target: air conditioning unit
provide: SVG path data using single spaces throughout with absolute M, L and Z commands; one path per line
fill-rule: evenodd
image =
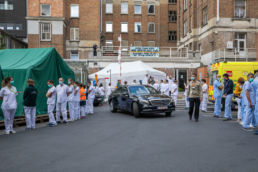
M 233 41 L 228 41 L 227 43 L 227 47 L 225 48 L 229 49 L 233 49 Z

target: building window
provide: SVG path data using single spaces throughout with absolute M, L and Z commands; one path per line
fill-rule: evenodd
M 148 23 L 148 32 L 151 33 L 155 33 L 155 23 Z
M 75 60 L 79 60 L 79 54 L 78 50 L 71 50 L 70 55 L 70 59 Z
M 246 3 L 245 0 L 235 0 L 235 17 L 238 18 L 244 18 L 246 14 L 244 13 L 246 13 L 245 9 L 246 11 L 245 6 Z
M 176 22 L 177 20 L 177 12 L 175 11 L 169 11 L 169 17 L 168 15 L 169 19 L 169 22 Z
M 168 0 L 168 3 L 172 4 L 176 4 L 177 2 L 177 0 Z
M 148 14 L 155 14 L 155 4 L 148 4 Z
M 148 47 L 155 47 L 155 41 L 148 41 L 147 44 Z
M 177 39 L 177 32 L 175 31 L 169 31 L 168 36 L 168 40 L 171 41 L 176 41 Z
M 126 33 L 128 32 L 128 23 L 121 23 L 121 32 Z
M 141 8 L 142 8 L 141 4 L 135 4 L 134 9 L 135 14 L 141 14 Z
M 141 47 L 142 46 L 142 42 L 140 41 L 134 41 L 134 46 Z
M 13 0 L 0 0 L 0 10 L 13 10 Z
M 235 33 L 235 42 L 234 40 L 235 47 L 238 52 L 241 51 L 245 51 L 246 47 L 246 33 Z
M 7 25 L 7 30 L 14 30 L 14 25 Z
M 204 9 L 203 7 L 202 14 L 203 19 L 202 24 L 203 26 L 207 24 L 208 22 L 208 9 L 207 5 Z
M 51 39 L 51 24 L 49 23 L 42 23 L 41 26 L 41 40 L 44 41 L 50 41 Z
M 112 14 L 113 12 L 113 3 L 106 3 L 106 13 L 108 14 Z
M 184 36 L 188 35 L 187 34 L 188 29 L 187 26 L 187 20 L 185 20 L 184 23 Z
M 70 41 L 79 41 L 79 28 L 70 28 Z
M 128 2 L 122 2 L 121 5 L 121 14 L 128 14 Z
M 182 1 L 184 2 L 184 10 L 188 9 L 187 8 L 187 0 Z
M 134 28 L 135 32 L 136 33 L 141 33 L 141 28 L 142 30 L 141 26 L 141 22 L 135 22 L 135 28 L 134 26 L 135 30 Z
M 113 50 L 113 41 L 111 40 L 106 40 L 106 50 Z
M 41 16 L 50 16 L 51 15 L 51 11 L 50 4 L 41 4 Z
M 113 32 L 113 23 L 111 22 L 106 22 L 106 32 Z
M 78 18 L 79 16 L 79 5 L 77 4 L 72 4 L 70 7 L 70 14 L 71 12 L 70 16 L 74 18 Z
M 0 24 L 0 30 L 5 30 L 5 25 Z

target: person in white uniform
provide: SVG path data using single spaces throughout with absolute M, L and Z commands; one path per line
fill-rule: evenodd
M 93 86 L 92 87 L 91 82 L 88 82 L 89 85 L 88 94 L 87 108 L 88 114 L 94 114 L 93 104 L 95 96 L 95 90 Z
M 105 99 L 107 103 L 109 97 L 111 94 L 113 90 L 112 85 L 111 87 L 111 83 L 109 83 L 109 84 L 106 91 L 106 99 Z M 136 80 L 134 80 L 135 82 L 135 86 L 136 84 Z
M 100 83 L 99 87 L 99 91 L 98 89 L 100 96 L 101 94 L 102 99 L 100 103 L 100 105 L 103 105 L 105 97 L 105 91 L 102 83 Z M 125 82 L 126 82 L 126 81 L 125 80 Z
M 28 86 L 25 90 L 23 96 L 23 100 L 24 110 L 26 121 L 26 130 L 28 130 L 35 129 L 36 121 L 35 123 L 36 117 L 36 103 L 38 92 L 34 85 L 34 81 L 32 79 L 28 79 L 27 82 Z
M 4 79 L 2 83 L 2 88 L 0 91 L 0 99 L 2 99 L 3 100 L 2 105 L 1 107 L 4 115 L 5 133 L 5 134 L 16 133 L 14 129 L 13 128 L 13 123 L 14 117 L 17 107 L 17 102 L 16 97 L 18 94 L 18 93 L 15 87 L 13 86 L 14 82 L 12 77 L 8 77 Z
M 74 106 L 74 119 L 76 120 L 80 119 L 80 84 L 79 82 L 75 82 L 74 89 L 74 94 L 73 98 Z
M 165 80 L 164 86 L 163 90 L 164 88 L 164 94 L 168 96 L 169 96 L 170 92 L 168 81 L 169 80 Z
M 185 102 L 186 106 L 185 109 L 189 109 L 190 105 L 189 99 L 188 96 L 188 87 L 191 80 L 189 78 L 188 83 L 184 83 L 185 89 L 184 95 L 185 97 Z
M 133 80 L 132 85 L 137 85 L 137 84 L 136 80 Z
M 72 79 L 70 79 L 72 78 L 68 79 L 68 85 L 69 89 L 68 90 L 69 94 L 68 99 L 68 103 L 69 111 L 70 121 L 74 121 L 75 119 L 75 110 L 74 106 L 75 102 L 73 101 L 74 93 L 74 84 Z
M 171 96 L 174 101 L 176 107 L 177 104 L 178 92 L 178 87 L 177 82 L 175 79 L 174 81 L 170 87 Z
M 164 80 L 160 80 L 160 90 L 161 94 L 164 94 L 165 86 L 164 82 L 162 81 Z
M 207 112 L 207 108 L 208 98 L 208 85 L 206 84 L 206 80 L 204 79 L 202 79 L 202 84 L 203 98 L 201 103 L 201 107 L 200 105 L 201 109 L 202 112 Z
M 160 91 L 160 86 L 157 80 L 155 80 L 155 82 L 153 86 L 153 88 L 154 88 L 158 91 Z
M 64 82 L 63 78 L 59 78 L 59 84 L 56 88 L 57 96 L 56 113 L 56 119 L 57 123 L 61 123 L 60 118 L 61 113 L 62 115 L 64 124 L 65 123 L 67 123 L 67 109 L 66 109 L 68 97 L 69 95 L 69 87 L 65 84 L 64 83 Z
M 56 121 L 53 113 L 55 107 L 56 101 L 56 89 L 54 85 L 54 82 L 51 80 L 49 80 L 48 83 L 47 82 L 49 88 L 47 93 L 46 96 L 48 98 L 47 100 L 48 110 L 49 122 L 48 126 L 50 126 L 51 127 L 56 125 Z

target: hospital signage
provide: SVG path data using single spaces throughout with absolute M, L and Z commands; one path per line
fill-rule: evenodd
M 159 57 L 160 53 L 160 51 L 159 47 L 130 47 L 130 57 Z

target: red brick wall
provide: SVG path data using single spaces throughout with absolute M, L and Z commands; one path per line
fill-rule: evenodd
M 257 56 L 256 60 L 258 61 L 258 31 L 256 34 L 256 58 Z
M 40 8 L 40 4 L 50 4 L 51 6 L 51 16 L 54 17 L 63 17 L 64 15 L 64 8 L 63 10 L 64 4 L 63 0 L 28 0 L 28 16 L 35 17 L 40 16 L 41 9 Z

